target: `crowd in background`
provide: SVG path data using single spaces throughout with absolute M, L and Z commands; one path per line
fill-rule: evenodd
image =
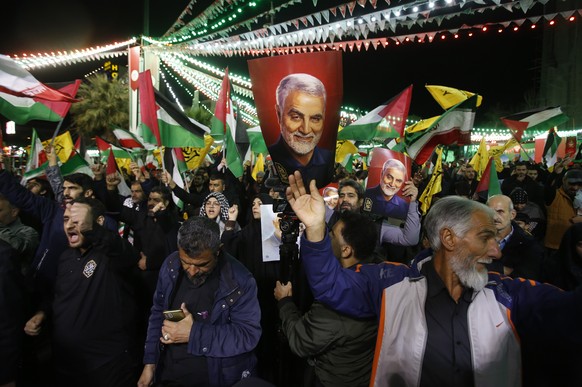
M 285 197 L 284 188 L 275 182 L 269 168 L 253 177 L 248 164 L 242 179 L 236 179 L 229 171 L 222 158 L 218 155 L 215 161 L 190 172 L 187 176 L 185 189 L 178 186 L 167 171 L 132 165 L 123 175 L 106 175 L 104 165 L 93 165 L 94 178 L 78 174 L 62 177 L 54 165 L 48 168 L 45 176 L 29 179 L 23 187 L 20 177 L 6 170 L 0 171 L 0 284 L 0 313 L 3 317 L 0 332 L 0 385 L 45 386 L 60 385 L 64 377 L 85 385 L 92 372 L 115 364 L 128 381 L 116 380 L 115 385 L 136 385 L 141 372 L 152 302 L 158 294 L 160 270 L 166 270 L 166 258 L 179 249 L 179 229 L 186 219 L 203 217 L 217 223 L 222 251 L 242 263 L 252 275 L 256 285 L 260 339 L 252 344 L 258 360 L 255 375 L 263 382 L 278 386 L 367 385 L 371 368 L 377 323 L 375 319 L 362 323 L 344 322 L 350 327 L 337 334 L 345 338 L 350 330 L 362 334 L 354 340 L 364 340 L 368 347 L 349 349 L 349 342 L 330 338 L 328 343 L 316 348 L 306 344 L 315 343 L 325 330 L 300 332 L 290 323 L 320 307 L 314 300 L 299 259 L 293 263 L 291 277 L 283 278 L 281 261 L 263 262 L 260 207 Z M 508 161 L 499 175 L 502 194 L 488 199 L 486 192 L 477 192 L 477 173 L 464 159 L 443 164 L 442 190 L 433 199 L 433 203 L 447 196 L 460 196 L 484 203 L 494 210 L 501 258 L 488 265 L 489 269 L 505 275 L 549 283 L 566 290 L 574 290 L 582 281 L 582 166 L 566 156 L 549 170 L 543 165 L 528 161 Z M 409 264 L 418 253 L 429 247 L 416 201 L 431 179 L 428 169 L 414 165 L 410 178 L 415 187 L 407 218 L 389 229 L 381 217 L 373 217 L 371 229 L 358 230 L 373 248 L 353 261 L 359 263 L 389 261 Z M 359 213 L 367 172 L 359 163 L 350 172 L 336 163 L 334 188 L 326 192 L 328 230 L 332 231 L 342 213 Z M 96 273 L 99 263 L 78 265 L 79 259 L 98 250 L 86 250 L 80 240 L 102 248 L 99 252 L 108 259 L 108 270 L 115 273 L 115 277 L 104 277 L 99 288 L 66 287 L 70 278 L 67 271 L 79 270 L 87 279 Z M 99 225 L 86 232 L 81 226 L 68 224 L 77 216 L 71 203 L 83 204 L 90 208 L 92 222 Z M 80 320 L 84 320 L 83 332 L 106 331 L 109 341 L 86 345 L 86 334 L 75 330 Z M 565 368 L 562 358 L 548 359 L 542 369 Z M 119 306 L 102 305 L 109 293 L 112 298 L 124 300 Z M 346 358 L 355 360 L 336 370 L 328 367 Z M 343 384 L 335 378 L 358 374 L 358 379 Z M 125 183 L 130 189 L 130 196 L 121 196 L 119 186 Z M 119 348 L 115 355 L 101 359 L 112 347 Z M 343 321 L 341 315 L 331 315 L 330 321 Z M 182 210 L 175 205 L 173 196 L 183 203 Z M 128 325 L 131 333 L 115 328 Z M 290 279 L 294 290 L 283 286 Z M 78 370 L 90 370 L 78 378 Z M 125 285 L 117 286 L 111 282 L 120 280 Z M 274 241 L 281 243 L 280 232 Z M 537 359 L 532 355 L 530 368 Z

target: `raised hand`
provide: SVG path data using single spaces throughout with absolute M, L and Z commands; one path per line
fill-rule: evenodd
M 293 175 L 289 175 L 289 186 L 286 191 L 286 197 L 293 210 L 301 222 L 303 222 L 306 228 L 306 235 L 307 239 L 313 242 L 321 241 L 325 236 L 326 232 L 325 215 L 325 206 L 324 201 L 317 188 L 315 180 L 310 181 L 310 193 L 307 193 L 300 171 L 295 171 Z

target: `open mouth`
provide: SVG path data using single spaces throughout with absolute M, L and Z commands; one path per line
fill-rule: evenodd
M 79 242 L 80 238 L 79 234 L 78 233 L 74 231 L 69 231 L 71 232 L 67 232 L 67 237 L 70 244 L 73 244 Z

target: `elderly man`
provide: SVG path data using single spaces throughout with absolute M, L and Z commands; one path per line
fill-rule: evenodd
M 380 386 L 401 385 L 434 386 L 520 386 L 522 378 L 520 345 L 531 340 L 546 340 L 566 347 L 582 345 L 582 289 L 567 294 L 552 286 L 502 276 L 487 272 L 486 265 L 500 257 L 493 211 L 481 203 L 453 196 L 441 199 L 434 204 L 425 220 L 425 229 L 432 251 L 426 251 L 417 256 L 410 267 L 388 263 L 361 266 L 356 273 L 342 268 L 334 257 L 324 220 L 324 204 L 312 180 L 310 194 L 306 193 L 300 173 L 296 173 L 291 179 L 286 198 L 306 228 L 301 243 L 302 261 L 315 298 L 340 312 L 363 318 L 378 315 L 380 325 L 371 385 Z
M 257 297 L 256 283 L 251 274 L 239 261 L 221 250 L 220 233 L 217 223 L 205 217 L 193 217 L 184 222 L 178 233 L 178 250 L 167 257 L 161 268 L 150 317 L 144 357 L 144 368 L 137 386 L 143 387 L 150 386 L 156 373 L 156 379 L 163 382 L 172 382 L 182 386 L 231 386 L 239 380 L 253 375 L 256 359 L 253 351 L 259 340 L 261 334 L 260 319 L 261 313 Z M 184 317 L 178 321 L 164 320 L 164 311 L 181 309 Z M 160 353 L 160 341 L 164 350 Z
M 278 175 L 283 183 L 287 184 L 289 175 L 298 169 L 306 178 L 316 179 L 318 186 L 322 187 L 331 181 L 333 174 L 333 152 L 317 146 L 323 134 L 326 103 L 326 91 L 322 81 L 308 74 L 297 73 L 288 75 L 280 81 L 276 91 L 276 110 L 281 132 L 279 140 L 268 148 Z
M 407 215 L 409 204 L 397 194 L 405 183 L 407 176 L 407 172 L 403 163 L 395 159 L 389 159 L 384 163 L 379 184 L 366 190 L 363 206 L 363 211 L 377 214 L 384 217 L 405 220 Z
M 509 275 L 513 277 L 521 277 L 536 280 L 540 280 L 540 275 L 542 260 L 544 252 L 543 248 L 533 236 L 527 233 L 514 221 L 516 214 L 513 204 L 510 198 L 504 195 L 493 195 L 487 202 L 487 206 L 495 211 L 495 226 L 497 230 L 497 238 L 501 251 L 501 258 L 488 265 L 489 270 L 496 271 L 505 275 Z

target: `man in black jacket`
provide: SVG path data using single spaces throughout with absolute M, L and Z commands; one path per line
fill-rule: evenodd
M 500 272 L 502 274 L 536 280 L 540 280 L 541 268 L 541 264 L 543 256 L 543 249 L 539 242 L 530 234 L 527 233 L 513 221 L 516 215 L 516 211 L 510 198 L 504 195 L 495 195 L 488 199 L 487 205 L 496 212 L 495 220 L 495 224 L 497 231 L 497 239 L 500 245 L 502 255 L 500 259 L 495 261 L 488 265 L 489 270 Z
M 135 386 L 137 379 L 136 343 L 134 336 L 134 302 L 129 284 L 126 280 L 128 273 L 138 260 L 138 256 L 129 243 L 114 232 L 103 228 L 105 208 L 98 200 L 87 198 L 78 198 L 65 208 L 64 219 L 64 228 L 69 248 L 60 256 L 52 308 L 45 303 L 37 313 L 26 323 L 25 332 L 30 335 L 38 335 L 44 321 L 51 316 L 53 329 L 53 347 L 58 386 Z

